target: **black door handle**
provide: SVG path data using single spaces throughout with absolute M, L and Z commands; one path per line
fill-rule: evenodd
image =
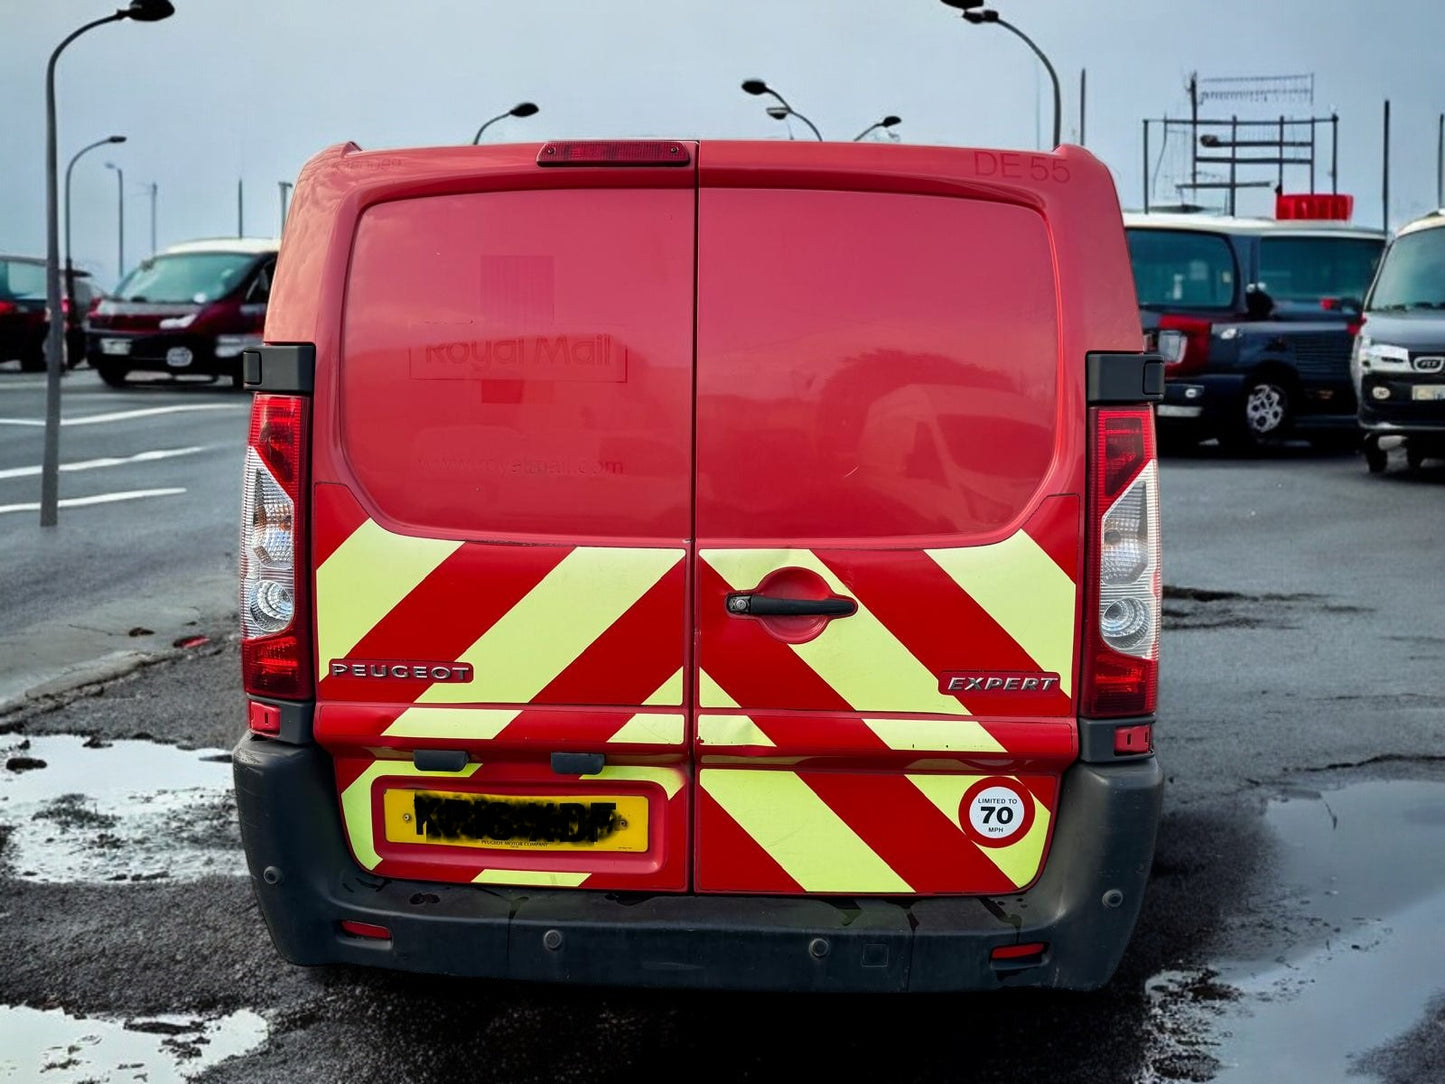
M 759 594 L 734 594 L 728 596 L 726 605 L 729 612 L 738 615 L 767 616 L 821 616 L 844 617 L 857 613 L 857 602 L 851 599 L 836 597 L 817 599 L 805 599 L 778 597 Z

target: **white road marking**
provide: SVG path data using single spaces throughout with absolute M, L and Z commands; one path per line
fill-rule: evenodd
M 63 472 L 71 472 L 143 462 L 156 461 L 196 453 L 207 450 L 209 446 L 192 446 L 182 448 L 148 451 L 125 457 L 108 457 L 59 465 L 59 470 Z M 0 470 L 0 479 L 35 476 L 41 475 L 43 470 L 41 465 Z
M 154 489 L 116 492 L 85 497 L 60 499 L 57 507 L 68 508 L 161 496 L 178 495 L 187 492 L 185 488 L 161 488 Z M 0 505 L 0 514 L 16 512 L 40 511 L 40 502 L 29 502 L 20 504 Z
M 61 419 L 61 426 L 71 426 L 97 424 L 183 412 L 221 410 L 238 412 L 248 408 L 250 404 L 236 403 L 220 404 L 187 404 L 119 411 Z M 43 427 L 45 423 L 44 419 L 0 418 L 0 425 Z

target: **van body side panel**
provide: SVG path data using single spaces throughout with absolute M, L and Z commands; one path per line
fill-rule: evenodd
M 916 895 L 1013 892 L 1035 881 L 1047 853 L 1060 772 L 1078 754 L 1073 699 L 1077 668 L 1083 520 L 1075 480 L 1082 452 L 1063 409 L 1057 275 L 1049 221 L 1024 202 L 837 182 L 826 188 L 709 186 L 705 161 L 699 204 L 697 530 L 697 884 L 699 891 Z M 738 596 L 851 602 L 853 612 L 838 616 L 753 615 L 732 609 Z
M 691 527 L 694 192 L 676 185 L 566 190 L 486 186 L 385 200 L 359 209 L 350 257 L 335 381 L 334 413 L 329 418 L 330 468 L 316 473 L 314 554 L 318 675 L 317 738 L 334 757 L 342 819 L 354 860 L 376 875 L 439 881 L 665 891 L 687 888 L 690 779 L 685 705 L 689 630 L 687 564 Z

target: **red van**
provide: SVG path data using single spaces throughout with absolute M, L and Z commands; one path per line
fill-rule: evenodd
M 353 963 L 435 973 L 596 984 L 773 990 L 936 991 L 1025 986 L 1095 989 L 1112 976 L 1136 922 L 1152 858 L 1163 780 L 1151 746 L 1158 682 L 1160 540 L 1153 404 L 1162 394 L 1162 361 L 1145 354 L 1116 193 L 1106 168 L 1078 147 L 1047 154 L 931 147 L 675 140 L 322 152 L 299 177 L 260 348 L 245 353 L 245 385 L 256 392 L 245 468 L 241 608 L 249 732 L 234 755 L 241 828 L 260 909 L 279 952 L 297 964 Z

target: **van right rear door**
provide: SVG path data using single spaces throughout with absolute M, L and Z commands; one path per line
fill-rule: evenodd
M 924 172 L 909 176 L 895 147 L 870 170 L 857 158 L 787 155 L 760 144 L 703 145 L 698 208 L 696 694 L 697 826 L 695 883 L 700 891 L 903 895 L 1009 893 L 1030 885 L 1043 866 L 1062 769 L 1075 757 L 1083 428 L 1074 372 L 1064 369 L 1050 222 L 1020 194 L 938 184 Z M 971 170 L 962 155 L 941 165 Z

